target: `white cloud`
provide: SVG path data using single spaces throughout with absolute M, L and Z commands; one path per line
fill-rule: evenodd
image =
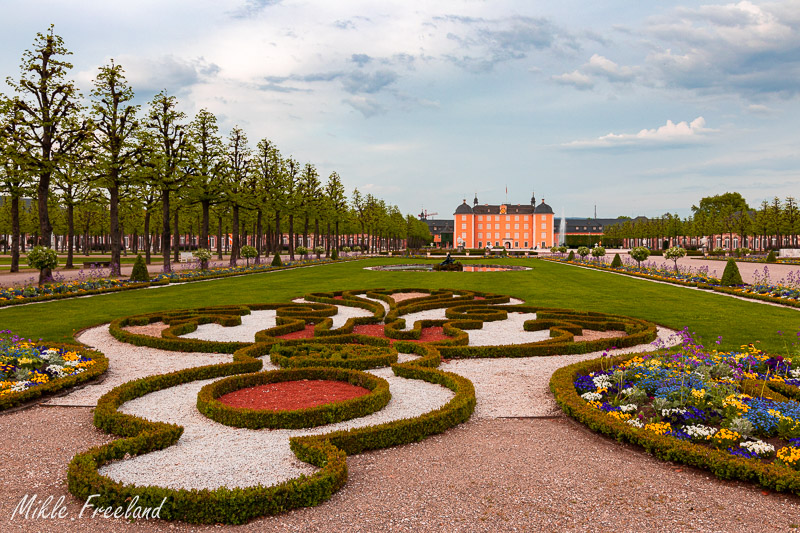
M 592 78 L 587 75 L 582 73 L 575 69 L 573 72 L 552 76 L 551 79 L 557 83 L 564 85 L 570 85 L 581 90 L 587 90 L 593 88 L 594 84 Z
M 589 73 L 604 76 L 610 81 L 615 82 L 625 82 L 633 80 L 636 75 L 635 69 L 630 67 L 621 66 L 601 55 L 593 54 L 588 63 L 582 66 L 582 70 Z
M 610 133 L 595 139 L 572 141 L 561 146 L 572 148 L 596 148 L 626 146 L 647 146 L 651 147 L 679 145 L 696 142 L 702 140 L 706 134 L 719 131 L 705 127 L 705 119 L 701 116 L 689 122 L 685 121 L 675 123 L 668 119 L 665 125 L 652 129 L 643 129 L 636 133 L 624 133 L 620 134 Z

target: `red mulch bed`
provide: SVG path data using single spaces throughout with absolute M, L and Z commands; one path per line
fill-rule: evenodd
M 326 380 L 302 380 L 268 384 L 239 390 L 221 396 L 218 400 L 227 405 L 233 407 L 275 411 L 284 410 L 293 410 L 312 407 L 362 396 L 371 393 L 368 389 L 352 385 L 346 382 Z
M 339 295 L 335 296 L 334 295 L 334 299 L 338 300 L 342 300 L 343 298 L 343 296 Z
M 314 338 L 314 324 L 307 324 L 304 329 L 286 334 L 278 336 L 276 338 L 287 339 L 299 339 Z
M 473 300 L 485 300 L 485 297 L 479 296 L 475 296 L 474 295 Z
M 431 342 L 444 340 L 450 338 L 443 334 L 443 327 L 428 327 L 422 329 L 420 340 L 412 340 L 409 342 Z M 353 331 L 354 333 L 374 337 L 387 338 L 384 332 L 384 326 L 380 324 L 374 324 L 370 325 L 359 325 L 355 326 Z M 392 344 L 395 342 L 395 339 L 389 339 Z

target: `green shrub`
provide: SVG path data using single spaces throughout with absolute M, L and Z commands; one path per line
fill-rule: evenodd
M 280 253 L 276 253 L 271 263 L 271 266 L 275 267 L 279 267 L 283 265 L 282 264 Z
M 332 250 L 330 258 L 335 261 L 336 260 L 340 259 L 339 258 L 338 252 L 334 249 L 335 250 Z
M 721 285 L 726 287 L 743 285 L 744 283 L 735 260 L 731 259 L 728 259 L 721 281 Z
M 575 256 L 575 252 L 571 250 L 567 258 L 568 261 L 574 261 Z
M 577 250 L 578 255 L 580 255 L 582 259 L 589 255 L 590 254 L 590 250 L 588 247 L 584 246 L 580 246 Z
M 618 268 L 622 266 L 622 261 L 620 256 L 619 253 L 616 253 L 611 263 L 611 268 Z
M 134 264 L 132 272 L 130 276 L 130 281 L 143 282 L 149 282 L 150 280 L 149 275 L 145 261 L 142 255 L 138 254 Z
M 675 273 L 679 272 L 677 264 L 677 261 L 686 255 L 686 250 L 683 248 L 678 246 L 674 246 L 664 251 L 663 256 L 667 259 L 672 260 L 674 263 Z
M 769 263 L 776 263 L 777 261 L 777 256 L 774 250 L 770 250 L 769 254 L 767 255 L 766 262 Z

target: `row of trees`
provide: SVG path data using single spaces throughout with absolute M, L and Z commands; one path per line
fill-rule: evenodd
M 309 247 L 309 234 L 313 232 L 313 247 L 323 242 L 328 253 L 342 242 L 342 230 L 365 235 L 368 248 L 396 247 L 406 239 L 421 243 L 430 240 L 427 225 L 372 196 L 355 190 L 348 202 L 340 177 L 334 171 L 323 183 L 314 165 L 283 156 L 273 142 L 266 138 L 251 146 L 243 129 L 236 127 L 223 139 L 215 115 L 203 108 L 191 121 L 179 108 L 176 98 L 163 91 L 157 94 L 143 112 L 134 102 L 134 92 L 128 84 L 121 66 L 112 62 L 99 68 L 87 107 L 68 73 L 72 66 L 66 59 L 71 54 L 51 26 L 47 34 L 38 34 L 33 47 L 23 54 L 19 80 L 7 79 L 15 94 L 0 97 L 0 190 L 8 201 L 13 271 L 19 266 L 21 200 L 33 197 L 37 224 L 37 243 L 51 248 L 55 219 L 61 219 L 67 247 L 67 266 L 72 266 L 76 229 L 76 213 L 86 221 L 92 211 L 108 212 L 94 222 L 107 225 L 112 264 L 118 275 L 124 228 L 128 234 L 145 236 L 145 252 L 149 263 L 153 230 L 161 232 L 160 247 L 166 271 L 186 218 L 197 221 L 198 247 L 208 248 L 211 220 L 216 218 L 219 243 L 225 226 L 232 237 L 231 264 L 238 260 L 243 234 L 250 233 L 260 256 L 283 247 L 283 233 L 289 233 L 288 250 L 293 259 L 296 236 L 302 234 L 304 246 Z M 44 278 L 52 274 L 46 268 L 40 275 Z M 84 229 L 84 244 L 88 237 L 88 229 Z
M 733 249 L 734 234 L 741 239 L 740 247 L 755 248 L 755 237 L 759 237 L 758 248 L 763 250 L 774 247 L 797 247 L 800 230 L 800 211 L 796 199 L 790 196 L 783 200 L 777 197 L 770 202 L 764 200 L 758 209 L 752 209 L 740 193 L 734 192 L 702 198 L 699 205 L 692 206 L 692 216 L 681 219 L 678 215 L 668 213 L 658 218 L 646 218 L 628 219 L 616 225 L 610 225 L 605 228 L 604 242 L 622 244 L 623 240 L 647 240 L 658 243 L 666 242 L 671 246 L 686 239 L 709 237 L 708 247 L 714 247 L 715 237 L 727 235 L 728 248 Z

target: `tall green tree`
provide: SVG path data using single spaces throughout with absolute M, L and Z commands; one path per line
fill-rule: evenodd
M 252 160 L 252 152 L 248 145 L 248 140 L 243 130 L 237 126 L 231 132 L 229 136 L 226 150 L 227 170 L 224 188 L 224 195 L 226 202 L 231 208 L 232 220 L 231 224 L 232 230 L 232 244 L 230 258 L 230 265 L 235 266 L 239 258 L 240 246 L 240 210 L 250 205 L 251 195 L 250 179 Z
M 189 140 L 191 144 L 191 154 L 189 168 L 191 179 L 190 197 L 201 205 L 202 216 L 199 247 L 209 249 L 210 213 L 210 207 L 221 201 L 225 166 L 224 154 L 225 150 L 219 131 L 216 116 L 206 109 L 201 109 L 189 126 Z
M 24 149 L 22 145 L 23 141 L 20 132 L 22 121 L 21 113 L 11 100 L 0 96 L 0 190 L 6 196 L 9 206 L 11 245 L 11 272 L 18 272 L 19 268 L 21 231 L 20 226 L 20 202 L 23 197 L 31 194 L 31 190 L 34 185 L 30 170 L 26 165 L 26 160 L 20 156 Z
M 136 175 L 134 171 L 137 160 L 139 148 L 136 143 L 136 134 L 139 124 L 136 116 L 140 107 L 132 104 L 134 94 L 124 75 L 124 70 L 112 60 L 110 65 L 101 66 L 94 82 L 91 111 L 94 124 L 93 134 L 96 153 L 99 185 L 107 190 L 109 195 L 109 205 L 111 252 L 111 275 L 121 275 L 121 250 L 122 238 L 119 220 L 120 189 L 124 186 L 129 186 Z
M 182 169 L 188 146 L 184 124 L 185 114 L 177 109 L 177 99 L 161 90 L 151 101 L 147 117 L 147 128 L 152 139 L 147 145 L 153 148 L 148 155 L 149 163 L 154 171 L 151 176 L 155 186 L 160 192 L 160 200 L 162 211 L 162 233 L 161 246 L 165 272 L 171 272 L 170 217 L 170 207 L 171 195 L 184 183 L 186 176 Z
M 340 223 L 343 219 L 346 213 L 347 203 L 345 193 L 345 189 L 338 174 L 335 171 L 331 173 L 325 186 L 325 193 L 327 201 L 329 204 L 329 221 L 333 221 L 335 233 L 334 248 L 337 252 L 340 250 Z M 328 242 L 327 250 L 330 254 L 331 231 L 329 226 L 328 231 Z
M 80 93 L 72 80 L 68 79 L 67 73 L 74 66 L 63 58 L 71 54 L 65 46 L 62 38 L 55 34 L 52 24 L 46 34 L 38 33 L 31 50 L 26 50 L 23 55 L 19 80 L 7 79 L 7 83 L 16 91 L 15 105 L 21 113 L 23 146 L 24 154 L 37 179 L 36 196 L 38 206 L 39 240 L 43 246 L 50 247 L 52 231 L 48 206 L 53 172 L 70 151 L 87 136 L 87 124 L 85 119 L 81 118 Z M 51 268 L 45 268 L 40 271 L 40 283 L 52 276 Z

